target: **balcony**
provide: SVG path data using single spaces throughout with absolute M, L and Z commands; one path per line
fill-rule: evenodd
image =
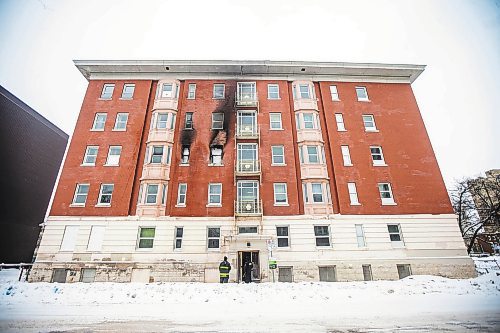
M 239 200 L 235 201 L 235 215 L 238 216 L 261 216 L 262 214 L 262 201 L 257 199 L 252 199 L 254 200 Z
M 237 160 L 236 163 L 236 175 L 245 176 L 256 175 L 260 175 L 261 169 L 260 160 Z
M 236 134 L 236 138 L 239 139 L 258 139 L 260 133 L 259 128 L 255 125 L 238 125 L 237 127 Z

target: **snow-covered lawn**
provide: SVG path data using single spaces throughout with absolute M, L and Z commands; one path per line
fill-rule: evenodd
M 29 283 L 17 282 L 18 270 L 0 270 L 0 332 L 35 332 L 64 331 L 79 332 L 98 331 L 221 332 L 349 332 L 393 332 L 473 331 L 500 332 L 500 269 L 494 257 L 475 259 L 478 270 L 481 274 L 478 278 L 466 280 L 455 280 L 432 276 L 413 276 L 397 281 L 313 283 L 212 284 L 190 283 L 119 284 L 115 283 L 71 284 Z

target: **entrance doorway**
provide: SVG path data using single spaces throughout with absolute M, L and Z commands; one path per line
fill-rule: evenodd
M 245 278 L 246 276 L 245 271 L 245 267 L 247 262 L 253 262 L 253 267 L 251 271 L 251 282 L 260 282 L 260 270 L 259 251 L 238 251 L 238 282 L 245 282 Z

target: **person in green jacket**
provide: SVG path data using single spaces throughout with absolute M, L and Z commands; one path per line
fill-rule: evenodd
M 229 262 L 227 261 L 227 257 L 225 256 L 223 261 L 220 263 L 219 268 L 220 279 L 220 283 L 228 283 L 229 275 L 230 269 L 231 271 L 231 266 Z

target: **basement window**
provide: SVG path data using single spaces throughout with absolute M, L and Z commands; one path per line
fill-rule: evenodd
M 96 269 L 94 268 L 85 268 L 81 270 L 81 275 L 80 282 L 87 283 L 92 283 L 95 281 Z
M 257 234 L 258 232 L 258 228 L 255 226 L 242 226 L 238 228 L 238 233 L 241 234 Z
M 140 227 L 139 233 L 138 246 L 139 249 L 146 248 L 153 248 L 155 235 L 155 228 L 144 227 Z
M 210 163 L 213 165 L 222 165 L 222 146 L 214 146 L 210 148 L 212 149 L 211 150 Z
M 182 146 L 181 157 L 181 164 L 188 164 L 189 162 L 190 150 L 190 146 L 188 145 L 184 145 Z

